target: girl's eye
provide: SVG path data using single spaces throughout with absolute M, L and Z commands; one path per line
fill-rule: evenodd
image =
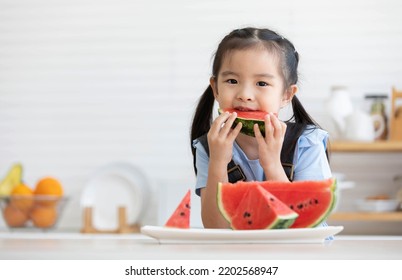
M 237 84 L 237 80 L 233 79 L 228 79 L 226 82 L 230 84 Z
M 262 87 L 267 86 L 268 86 L 268 83 L 261 81 L 256 83 L 258 84 L 257 85 Z

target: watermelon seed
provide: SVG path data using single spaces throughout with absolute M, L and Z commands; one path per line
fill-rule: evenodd
M 246 218 L 251 216 L 252 215 L 248 212 L 244 212 L 243 217 Z
M 252 221 L 248 221 L 248 224 L 251 225 L 252 223 Z
M 315 199 L 315 203 L 318 204 L 319 203 L 317 199 Z
M 291 207 L 289 208 L 293 210 L 294 208 L 294 206 L 293 205 L 288 206 Z
M 185 216 L 185 213 L 184 212 L 180 212 L 180 216 Z
M 191 208 L 189 204 L 186 204 L 185 207 L 189 209 Z
M 275 201 L 274 200 L 271 196 L 270 199 L 271 201 Z
M 303 204 L 299 204 L 297 207 L 298 209 L 302 209 L 303 208 Z

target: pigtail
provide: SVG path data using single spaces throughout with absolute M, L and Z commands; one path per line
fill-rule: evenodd
M 195 163 L 195 149 L 193 146 L 193 140 L 194 140 L 208 132 L 210 128 L 212 123 L 213 115 L 214 97 L 212 87 L 209 85 L 200 98 L 194 115 L 192 123 L 190 136 L 191 140 L 190 142 L 193 158 L 194 168 L 196 172 Z

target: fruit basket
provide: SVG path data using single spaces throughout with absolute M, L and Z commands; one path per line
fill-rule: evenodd
M 0 206 L 5 224 L 11 229 L 24 228 L 51 229 L 55 227 L 60 219 L 65 205 L 68 200 L 67 197 L 51 195 L 34 195 L 30 196 L 22 195 L 13 195 L 9 196 L 0 196 Z

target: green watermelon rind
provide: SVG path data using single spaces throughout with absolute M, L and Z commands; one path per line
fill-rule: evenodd
M 276 220 L 267 227 L 265 228 L 268 229 L 285 229 L 290 227 L 295 221 L 299 215 L 296 213 L 290 213 L 287 215 L 278 215 Z
M 331 202 L 326 212 L 323 213 L 315 222 L 310 225 L 306 226 L 308 228 L 313 228 L 318 226 L 328 218 L 335 206 L 338 198 L 337 197 L 336 188 L 337 190 L 337 182 L 335 178 L 332 180 L 332 184 L 330 187 L 332 195 L 331 196 Z
M 220 212 L 227 222 L 230 223 L 231 221 L 231 220 L 228 214 L 225 209 L 225 208 L 222 204 L 222 195 L 221 190 L 222 186 L 222 182 L 220 182 L 218 183 L 217 194 L 217 204 L 220 211 Z
M 236 118 L 235 122 L 234 120 L 234 125 L 236 125 L 240 122 L 242 123 L 242 127 L 240 132 L 246 135 L 250 136 L 255 137 L 254 129 L 254 125 L 257 124 L 258 124 L 260 131 L 263 136 L 265 136 L 265 125 L 264 121 L 253 120 L 249 119 Z
M 296 212 L 295 214 L 282 215 L 278 215 L 276 220 L 275 220 L 269 225 L 264 229 L 286 229 L 288 228 L 294 223 L 298 216 Z M 231 228 L 235 230 L 237 230 L 231 226 Z M 229 223 L 231 222 L 229 221 L 228 221 Z
M 278 218 L 272 226 L 272 224 L 268 227 L 266 228 L 275 229 L 284 229 L 288 228 L 294 223 L 298 216 L 296 212 L 295 214 L 283 215 L 278 216 Z
M 255 137 L 254 130 L 254 124 L 258 124 L 260 130 L 262 135 L 265 136 L 265 124 L 264 120 L 261 120 L 249 118 L 243 118 L 237 117 L 234 122 L 234 123 L 232 127 L 233 128 L 240 122 L 242 123 L 242 127 L 240 132 L 249 136 Z M 225 111 L 219 108 L 217 113 L 221 114 Z

